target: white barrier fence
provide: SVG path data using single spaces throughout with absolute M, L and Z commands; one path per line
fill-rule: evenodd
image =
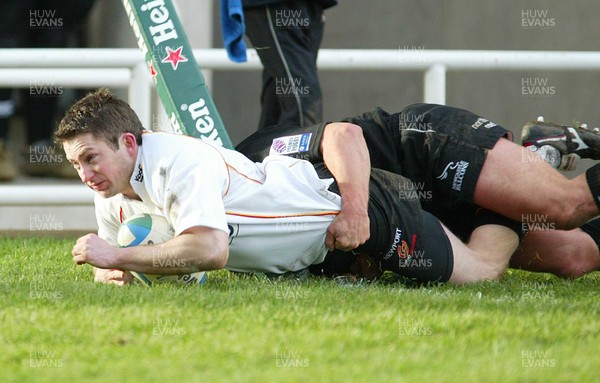
M 339 50 L 323 49 L 319 52 L 318 65 L 320 71 L 334 70 L 338 71 L 357 70 L 380 71 L 418 70 L 424 72 L 424 102 L 445 104 L 446 91 L 446 72 L 451 71 L 513 70 L 600 70 L 600 52 L 505 51 L 426 50 L 416 49 L 382 50 Z M 0 87 L 21 88 L 36 86 L 54 86 L 91 87 L 106 86 L 127 88 L 129 101 L 145 126 L 151 126 L 151 90 L 153 86 L 141 53 L 137 48 L 125 49 L 0 49 Z M 92 192 L 82 185 L 64 186 L 32 186 L 0 185 L 0 206 L 65 205 L 92 204 Z M 255 51 L 248 51 L 248 63 L 240 64 L 231 62 L 223 49 L 196 49 L 194 55 L 201 68 L 209 70 L 256 70 L 262 68 Z

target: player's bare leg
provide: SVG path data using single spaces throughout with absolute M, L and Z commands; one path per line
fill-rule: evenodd
M 576 278 L 600 268 L 600 252 L 598 247 L 600 243 L 600 218 L 584 224 L 581 228 L 568 231 L 547 231 L 533 230 L 527 233 L 521 245 L 512 258 L 510 263 L 511 267 L 520 268 L 530 271 L 549 272 L 564 278 Z M 531 121 L 525 124 L 522 130 L 522 139 L 523 145 L 537 154 L 554 168 L 565 170 L 574 170 L 578 158 L 600 159 L 600 128 L 590 129 L 585 124 L 577 126 L 563 126 L 545 121 L 540 117 L 535 121 Z
M 535 230 L 527 233 L 522 243 L 510 260 L 510 267 L 536 272 L 547 272 L 565 278 L 576 278 L 593 271 L 600 269 L 600 253 L 597 245 L 590 235 L 579 229 L 566 231 L 556 230 L 552 231 L 546 230 Z
M 498 225 L 484 225 L 475 229 L 472 234 L 468 244 L 462 242 L 445 227 L 443 227 L 450 240 L 454 255 L 454 268 L 449 283 L 460 284 L 471 283 L 484 280 L 496 280 L 500 278 L 506 270 L 510 258 L 517 248 L 519 239 L 516 233 L 512 230 L 504 226 Z
M 528 214 L 545 214 L 545 221 L 554 225 L 556 229 L 572 229 L 581 225 L 591 218 L 599 214 L 599 210 L 590 190 L 585 173 L 573 179 L 568 179 L 546 163 L 539 160 L 538 156 L 529 150 L 506 139 L 501 139 L 496 144 L 493 149 L 489 150 L 475 190 L 474 202 L 481 206 L 518 221 L 522 221 Z

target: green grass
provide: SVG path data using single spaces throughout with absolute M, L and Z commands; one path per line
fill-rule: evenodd
M 329 382 L 596 382 L 600 373 L 599 275 L 593 274 L 573 282 L 545 275 L 511 271 L 502 282 L 459 287 L 448 286 L 412 287 L 390 278 L 375 284 L 352 285 L 314 278 L 305 283 L 277 282 L 234 275 L 223 271 L 210 273 L 207 283 L 201 288 L 163 285 L 147 288 L 139 284 L 123 288 L 93 283 L 89 266 L 74 266 L 69 255 L 74 239 L 0 238 L 0 382 L 131 382 L 158 381 L 171 382 L 268 382 L 272 381 Z

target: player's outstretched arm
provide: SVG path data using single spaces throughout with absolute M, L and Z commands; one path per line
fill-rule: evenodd
M 193 227 L 186 230 L 176 237 L 164 243 L 151 246 L 141 246 L 126 248 L 115 248 L 95 234 L 89 234 L 78 239 L 72 251 L 73 261 L 78 264 L 88 263 L 98 268 L 105 269 L 131 270 L 145 273 L 164 274 L 180 274 L 219 269 L 225 266 L 228 256 L 228 236 L 225 232 L 206 227 Z
M 342 208 L 340 213 L 328 228 L 326 239 L 326 245 L 331 251 L 335 248 L 346 251 L 351 250 L 366 242 L 370 237 L 368 212 L 370 165 L 369 152 L 360 127 L 349 123 L 330 123 L 325 128 L 321 144 L 321 151 L 325 164 L 336 180 L 342 199 Z

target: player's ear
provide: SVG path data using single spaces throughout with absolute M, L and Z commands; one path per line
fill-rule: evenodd
M 137 149 L 137 141 L 135 136 L 131 133 L 124 133 L 121 137 L 121 142 L 125 149 L 129 152 L 134 153 Z

